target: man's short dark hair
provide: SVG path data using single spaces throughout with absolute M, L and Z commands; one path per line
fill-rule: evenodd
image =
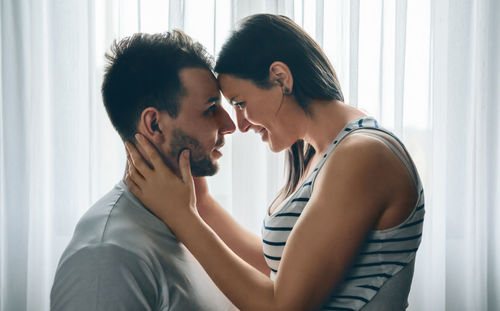
M 176 118 L 180 109 L 180 98 L 186 93 L 179 77 L 179 72 L 185 68 L 205 68 L 212 71 L 213 65 L 213 60 L 200 43 L 195 42 L 187 35 L 181 31 L 175 30 L 170 32 L 154 34 L 138 33 L 119 41 L 115 41 L 111 46 L 110 53 L 105 53 L 108 61 L 101 90 L 104 104 L 113 125 L 123 140 L 129 140 L 133 141 L 141 113 L 146 107 L 154 107 L 161 111 L 166 111 L 172 118 Z

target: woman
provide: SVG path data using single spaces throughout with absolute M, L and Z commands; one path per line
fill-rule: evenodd
M 131 191 L 165 223 L 195 256 L 216 284 L 236 306 L 243 310 L 400 310 L 406 308 L 416 252 L 420 243 L 424 212 L 422 184 L 408 153 L 400 141 L 359 110 L 344 104 L 342 93 L 333 68 L 318 45 L 299 27 L 286 17 L 260 14 L 247 18 L 224 45 L 215 68 L 223 94 L 235 108 L 239 130 L 256 130 L 275 153 L 287 149 L 288 155 L 288 178 L 286 184 L 271 206 L 264 220 L 262 240 L 241 229 L 210 196 L 203 180 L 197 181 L 196 192 L 189 165 L 189 151 L 184 151 L 180 158 L 182 181 L 171 173 L 148 142 L 138 134 L 138 141 L 146 151 L 153 168 L 146 165 L 132 145 L 126 144 L 132 162 L 127 178 Z

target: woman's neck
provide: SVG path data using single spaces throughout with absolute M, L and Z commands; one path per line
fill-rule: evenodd
M 313 146 L 317 154 L 321 154 L 325 153 L 333 140 L 349 121 L 364 117 L 366 114 L 355 108 L 336 100 L 331 101 L 311 100 L 309 107 L 309 114 L 306 115 L 306 123 L 307 125 L 303 139 L 308 143 Z

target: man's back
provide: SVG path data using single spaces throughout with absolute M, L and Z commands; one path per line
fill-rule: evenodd
M 77 225 L 73 238 L 61 257 L 51 293 L 51 310 L 231 310 L 235 309 L 227 299 L 216 287 L 196 260 L 161 221 L 144 207 L 130 192 L 122 181 L 106 195 L 90 208 Z

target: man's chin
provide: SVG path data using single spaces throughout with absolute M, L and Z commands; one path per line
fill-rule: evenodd
M 219 167 L 217 162 L 215 161 L 208 163 L 206 162 L 202 164 L 203 163 L 191 163 L 191 172 L 193 177 L 202 177 L 211 176 L 215 175 L 218 171 Z

